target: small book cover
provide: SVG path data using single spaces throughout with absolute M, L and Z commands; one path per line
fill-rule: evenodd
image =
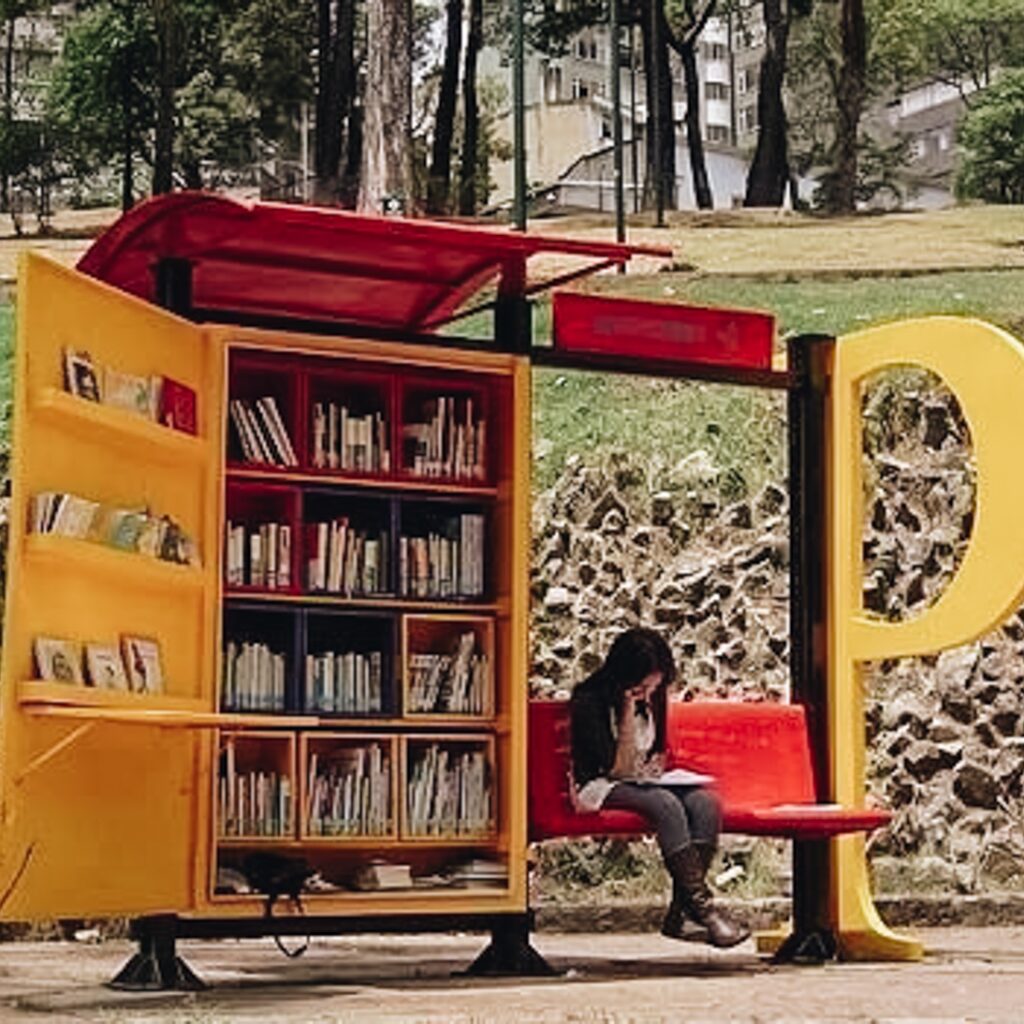
M 65 389 L 72 394 L 87 400 L 97 402 L 101 401 L 101 394 L 98 377 L 89 352 L 65 348 L 64 353 L 64 363 Z
M 195 390 L 180 382 L 168 377 L 163 377 L 160 390 L 159 413 L 159 421 L 164 425 L 193 435 L 197 434 L 197 400 Z
M 104 367 L 103 378 L 102 401 L 106 404 L 132 411 L 149 418 L 154 417 L 153 400 L 153 381 L 148 377 L 131 374 Z
M 89 682 L 95 687 L 118 690 L 128 690 L 128 683 L 121 654 L 115 645 L 99 643 L 87 643 L 85 649 Z
M 130 690 L 137 693 L 160 693 L 163 689 L 163 676 L 159 643 L 155 638 L 127 635 L 120 638 Z
M 85 683 L 82 673 L 82 652 L 81 645 L 68 639 L 38 636 L 34 642 L 34 653 L 40 678 L 43 680 L 81 684 Z

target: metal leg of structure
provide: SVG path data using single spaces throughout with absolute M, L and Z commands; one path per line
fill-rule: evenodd
M 163 915 L 158 917 L 146 918 L 133 922 L 133 933 L 138 940 L 139 950 L 107 985 L 111 988 L 128 991 L 201 991 L 207 986 L 176 953 L 176 918 L 172 915 Z
M 512 916 L 493 928 L 491 942 L 468 968 L 463 973 L 468 976 L 514 976 L 551 977 L 560 974 L 532 946 L 529 940 L 532 914 Z

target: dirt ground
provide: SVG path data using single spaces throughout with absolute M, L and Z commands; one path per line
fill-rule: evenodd
M 832 964 L 816 967 L 773 967 L 754 952 L 752 941 L 728 952 L 641 934 L 537 934 L 534 944 L 563 975 L 544 979 L 473 979 L 457 976 L 483 947 L 481 935 L 371 936 L 316 941 L 301 960 L 287 961 L 269 941 L 181 942 L 180 951 L 211 988 L 199 994 L 125 994 L 102 987 L 132 951 L 128 943 L 17 943 L 0 947 L 0 1019 L 6 1024 L 44 1019 L 73 1022 L 164 1022 L 168 1024 L 220 1024 L 224 1022 L 406 1022 L 590 1024 L 621 1022 L 907 1022 L 935 1024 L 1024 1020 L 1024 927 L 920 929 L 928 954 L 917 964 Z

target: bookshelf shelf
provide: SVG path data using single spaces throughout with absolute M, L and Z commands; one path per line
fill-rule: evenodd
M 486 499 L 497 497 L 498 489 L 494 486 L 452 482 L 442 478 L 415 477 L 408 475 L 340 474 L 335 471 L 308 471 L 296 472 L 284 468 L 262 467 L 258 468 L 240 464 L 229 464 L 226 471 L 227 480 L 263 481 L 270 483 L 285 483 L 304 484 L 319 487 L 335 487 L 341 489 L 361 489 L 430 494 Z
M 54 534 L 31 533 L 25 537 L 24 553 L 27 560 L 51 564 L 63 572 L 74 570 L 87 574 L 116 578 L 120 584 L 127 588 L 145 587 L 150 589 L 179 588 L 200 590 L 207 579 L 202 568 L 164 561 L 134 552 L 124 551 L 77 538 Z
M 208 703 L 202 699 L 164 694 L 143 694 L 127 691 L 104 689 L 84 685 L 35 680 L 29 680 L 18 683 L 18 702 L 23 705 L 46 705 L 84 708 L 150 711 L 171 711 L 191 714 L 208 711 Z
M 478 603 L 470 600 L 462 601 L 443 599 L 377 596 L 371 597 L 348 597 L 315 593 L 294 594 L 280 591 L 257 591 L 241 588 L 225 588 L 224 593 L 225 600 L 259 604 L 305 605 L 357 609 L 390 609 L 412 611 L 431 609 L 450 612 L 493 613 L 499 610 L 499 603 Z
M 103 445 L 115 446 L 122 452 L 134 453 L 142 462 L 149 463 L 200 465 L 209 456 L 209 446 L 203 438 L 167 427 L 126 410 L 90 401 L 54 387 L 43 387 L 37 392 L 32 401 L 33 409 L 42 419 L 66 433 L 88 437 Z
M 34 698 L 30 695 L 23 699 L 19 696 L 19 701 L 29 714 L 42 717 L 117 722 L 128 724 L 195 729 L 270 729 L 285 730 L 317 724 L 317 719 L 306 717 L 214 712 L 181 708 L 173 697 L 171 706 L 163 706 L 163 697 L 145 697 L 150 703 L 146 707 L 76 704 Z

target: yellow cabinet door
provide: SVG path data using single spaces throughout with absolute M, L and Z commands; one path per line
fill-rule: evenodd
M 218 366 L 201 328 L 38 256 L 28 255 L 19 272 L 11 505 L 0 705 L 0 917 L 8 920 L 190 910 L 195 904 L 197 879 L 206 878 L 208 849 L 201 824 L 210 799 L 204 791 L 209 736 L 188 724 L 215 709 L 213 690 L 217 587 L 216 465 L 210 439 L 219 436 Z M 145 413 L 155 378 L 168 378 L 196 393 L 197 434 L 161 424 Z M 188 565 L 142 553 L 162 532 L 155 522 L 166 515 L 195 543 L 196 560 Z M 122 689 L 113 659 L 133 637 L 155 642 L 159 667 L 144 647 L 129 645 L 128 690 Z M 87 644 L 97 680 L 89 686 Z

